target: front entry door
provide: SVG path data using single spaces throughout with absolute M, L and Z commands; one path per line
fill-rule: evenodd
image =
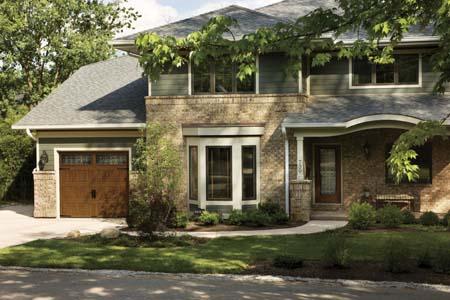
M 337 204 L 341 202 L 341 161 L 340 146 L 336 145 L 319 145 L 315 147 L 315 203 L 333 204 Z

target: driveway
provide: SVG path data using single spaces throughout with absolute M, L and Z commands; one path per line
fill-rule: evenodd
M 32 217 L 33 206 L 29 205 L 17 205 L 13 206 L 6 206 L 0 207 L 0 248 L 24 243 L 38 239 L 45 239 L 59 237 L 63 237 L 69 232 L 73 230 L 78 230 L 83 234 L 98 232 L 105 228 L 111 228 L 123 225 L 124 221 L 120 219 L 105 219 L 83 218 L 76 219 L 72 218 L 51 219 L 35 218 Z
M 89 272 L 24 270 L 0 270 L 0 300 L 14 299 L 19 300 L 37 299 L 41 300 L 94 299 L 260 299 L 337 299 L 341 300 L 360 299 L 386 299 L 397 300 L 450 299 L 450 288 L 441 286 L 419 287 L 408 285 L 392 286 L 392 284 L 376 284 L 368 282 L 358 281 L 336 282 L 323 280 L 307 281 L 309 280 L 286 281 L 277 277 L 272 279 L 252 278 L 246 278 L 241 276 L 187 275 L 153 274 L 145 275 L 114 272 Z

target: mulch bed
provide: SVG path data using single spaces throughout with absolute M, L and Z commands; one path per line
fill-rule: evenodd
M 245 231 L 258 230 L 277 229 L 290 228 L 300 226 L 305 224 L 307 222 L 291 222 L 287 224 L 279 225 L 273 225 L 261 227 L 240 226 L 234 225 L 224 224 L 222 223 L 217 225 L 209 226 L 205 226 L 199 223 L 191 222 L 186 228 L 182 228 L 176 229 L 176 231 L 187 232 L 206 232 L 229 231 Z
M 273 267 L 271 262 L 259 262 L 249 267 L 244 273 L 245 274 L 275 275 L 294 276 L 309 278 L 334 279 L 366 280 L 375 281 L 391 281 L 410 282 L 436 284 L 450 285 L 450 275 L 446 274 L 435 273 L 430 269 L 414 268 L 408 273 L 402 273 L 396 274 L 384 271 L 383 263 L 354 263 L 348 268 L 343 269 L 335 268 L 328 268 L 319 262 L 313 261 L 304 261 L 304 267 L 292 270 L 277 268 Z

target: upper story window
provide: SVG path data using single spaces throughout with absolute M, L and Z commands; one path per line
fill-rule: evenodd
M 229 64 L 222 62 L 216 62 L 216 63 L 193 66 L 193 93 L 199 94 L 200 93 L 220 94 L 227 93 L 255 93 L 255 76 L 248 77 L 242 81 L 236 77 L 237 71 L 237 66 L 233 64 Z
M 420 86 L 421 58 L 419 54 L 394 54 L 395 62 L 391 64 L 374 64 L 368 61 L 368 59 L 353 59 L 351 62 L 352 70 L 351 75 L 352 75 L 350 88 L 367 87 L 378 87 L 401 86 L 407 86 L 416 87 Z

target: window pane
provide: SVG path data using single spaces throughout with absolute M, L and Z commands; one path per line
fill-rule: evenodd
M 63 164 L 72 165 L 90 165 L 91 163 L 91 154 L 63 154 L 62 157 L 62 162 Z
M 379 84 L 394 84 L 394 71 L 395 69 L 394 64 L 380 64 L 376 65 L 376 83 Z
M 229 65 L 222 63 L 219 62 L 215 64 L 215 91 L 218 93 L 231 93 L 232 91 L 233 72 L 232 71 L 233 69 L 231 64 Z
M 242 149 L 242 196 L 243 200 L 256 200 L 256 146 L 243 146 Z
M 189 198 L 193 200 L 197 200 L 198 198 L 198 150 L 197 146 L 190 146 L 189 149 Z
M 366 59 L 355 59 L 353 62 L 353 85 L 371 84 L 372 83 L 371 76 L 372 64 Z
M 399 83 L 404 84 L 418 84 L 419 60 L 419 56 L 416 54 L 410 54 L 408 55 L 400 55 L 396 57 L 396 61 L 398 64 L 398 69 Z
M 238 77 L 237 80 L 236 78 L 237 92 L 254 92 L 255 90 L 255 75 L 254 74 L 251 76 L 246 77 L 244 80 L 241 81 Z
M 211 87 L 210 72 L 209 65 L 203 64 L 205 65 L 193 66 L 194 70 L 193 77 L 193 84 L 194 92 L 201 93 L 207 93 L 211 92 Z
M 337 176 L 336 171 L 336 149 L 326 149 L 322 148 L 319 153 L 320 157 L 319 159 L 320 163 L 319 169 L 320 181 L 320 193 L 323 195 L 332 195 L 336 193 L 336 181 L 337 183 L 336 176 Z
M 103 153 L 99 154 L 100 153 L 96 154 L 96 164 L 103 165 L 126 165 L 127 163 L 127 154 L 119 153 L 115 154 L 111 153 Z
M 231 147 L 206 147 L 207 155 L 207 200 L 232 200 L 232 178 L 231 171 L 232 173 L 231 158 Z

